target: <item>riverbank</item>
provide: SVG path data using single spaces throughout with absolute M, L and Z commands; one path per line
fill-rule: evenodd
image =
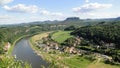
M 30 35 L 25 35 L 23 36 L 22 36 L 15 40 L 11 47 L 10 48 L 7 52 L 7 54 L 1 55 L 0 56 L 0 60 L 1 60 L 0 64 L 0 68 L 17 68 L 15 67 L 19 68 L 32 68 L 31 65 L 26 62 L 20 61 L 22 60 L 18 60 L 14 59 L 17 57 L 13 57 L 11 54 L 14 48 L 14 47 L 16 44 L 18 42 L 22 39 Z M 24 66 L 25 67 L 23 67 L 23 66 Z
M 43 50 L 39 47 L 38 48 L 35 44 L 35 40 L 34 43 L 31 38 L 29 41 L 31 44 L 31 46 L 35 52 L 39 55 L 45 60 L 51 63 L 50 66 L 50 68 L 56 68 L 54 67 L 61 68 L 99 68 L 97 67 L 102 68 L 119 68 L 119 66 L 112 65 L 108 64 L 103 64 L 105 63 L 101 62 L 101 59 L 97 58 L 96 60 L 92 61 L 89 60 L 84 57 L 86 56 L 81 56 L 70 54 L 63 52 L 61 52 L 57 50 L 51 50 L 47 52 Z M 41 36 L 43 39 L 45 34 L 44 33 L 42 34 L 38 34 L 37 37 L 40 36 Z M 40 41 L 41 39 L 40 37 L 38 41 L 38 38 L 36 42 Z
M 30 35 L 24 35 L 15 40 L 8 51 L 7 52 L 8 55 L 11 55 L 12 51 L 13 50 L 16 43 L 22 39 L 26 37 L 33 36 L 38 34 L 42 32 L 40 32 Z
M 34 42 L 37 42 L 35 41 L 40 40 L 45 37 L 50 36 L 48 35 L 52 32 L 43 32 L 45 33 L 41 33 L 32 37 L 28 39 L 30 45 L 33 50 L 39 55 L 38 51 L 39 53 L 39 49 L 35 46 L 34 47 Z M 42 58 L 42 55 L 41 56 Z
M 46 33 L 41 33 L 32 37 L 28 39 L 30 46 L 38 56 L 42 57 L 41 58 L 49 63 L 50 62 L 46 60 L 45 54 L 43 54 L 35 45 L 34 47 L 35 38 L 36 40 L 41 39 L 45 37 L 50 36 L 48 35 L 52 32 L 44 32 Z M 46 66 L 41 66 L 44 68 Z M 33 41 L 34 39 L 34 43 Z M 34 37 L 34 38 L 33 39 L 33 37 Z M 48 67 L 49 67 L 49 66 L 48 65 Z
M 15 40 L 8 51 L 7 52 L 8 55 L 11 55 L 12 51 L 13 50 L 16 43 L 23 38 L 27 37 L 28 36 L 30 35 L 25 35 L 23 36 L 22 36 Z
M 70 55 L 66 53 L 55 50 L 51 50 L 48 52 L 46 52 L 39 48 L 35 46 L 33 41 L 32 41 L 35 36 L 29 39 L 29 41 L 31 46 L 35 52 L 39 55 L 45 60 L 49 62 L 50 62 L 50 66 L 48 67 L 52 68 L 56 68 L 54 67 L 61 68 L 67 68 L 74 67 L 72 68 L 77 67 L 79 67 L 80 66 L 84 68 L 90 63 L 90 61 L 86 59 L 83 58 L 85 57 L 80 57 L 76 55 Z M 38 38 L 38 36 L 39 36 L 43 37 L 39 39 L 39 40 L 43 38 L 49 36 L 49 33 L 45 33 L 37 35 L 36 37 Z M 83 62 L 78 62 L 81 61 Z M 45 35 L 47 34 L 47 36 Z M 34 38 L 34 42 L 35 40 Z

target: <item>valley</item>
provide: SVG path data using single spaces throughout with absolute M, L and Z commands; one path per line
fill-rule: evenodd
M 38 23 L 36 24 L 16 25 L 2 26 L 0 30 L 0 60 L 2 60 L 0 63 L 0 67 L 4 68 L 5 67 L 15 66 L 14 68 L 16 67 L 21 68 L 37 68 L 41 67 L 46 68 L 119 68 L 120 64 L 120 51 L 119 47 L 120 43 L 119 44 L 120 36 L 120 28 L 119 30 L 120 21 L 118 20 L 113 21 L 115 22 L 110 21 L 112 22 L 106 21 L 104 23 L 102 19 L 101 22 L 97 21 L 96 22 L 95 24 L 87 24 L 81 25 L 81 21 L 83 23 L 82 21 L 77 18 L 72 17 L 74 18 L 69 18 L 65 20 L 62 22 L 57 23 L 45 24 Z M 77 19 L 77 23 L 75 23 L 73 22 Z M 12 63 L 13 64 L 8 64 L 8 63 Z M 29 38 L 26 40 L 24 39 Z M 8 60 L 12 59 L 11 60 L 11 61 Z M 85 19 L 84 22 L 86 21 Z

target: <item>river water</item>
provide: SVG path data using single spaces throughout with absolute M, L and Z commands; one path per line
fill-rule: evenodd
M 20 40 L 15 46 L 12 52 L 12 55 L 17 57 L 15 58 L 18 60 L 22 60 L 24 62 L 29 62 L 27 63 L 31 64 L 32 68 L 40 68 L 41 65 L 45 66 L 47 68 L 48 64 L 48 63 L 35 53 L 33 49 L 32 51 L 32 47 L 31 49 L 28 39 L 25 38 L 25 39 Z

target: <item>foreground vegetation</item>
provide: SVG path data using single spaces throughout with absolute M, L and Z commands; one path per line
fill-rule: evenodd
M 28 64 L 24 62 L 16 60 L 12 57 L 3 55 L 1 55 L 0 58 L 0 68 L 30 68 L 32 67 Z

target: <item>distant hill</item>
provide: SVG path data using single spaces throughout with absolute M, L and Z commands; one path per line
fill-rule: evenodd
M 117 17 L 116 20 L 120 20 L 120 17 Z
M 78 27 L 83 26 L 93 25 L 106 24 L 116 24 L 117 21 L 117 24 L 118 24 L 117 20 L 118 21 L 120 21 L 120 17 L 114 18 L 109 18 L 95 19 L 81 19 L 78 17 L 69 17 L 64 20 L 62 21 L 55 20 L 53 21 L 48 20 L 44 21 L 37 21 L 25 23 L 18 24 L 8 25 L 0 25 L 0 27 L 6 26 L 10 26 L 8 27 L 13 26 L 11 27 L 16 26 L 24 26 L 33 25 L 46 24 L 61 24 L 69 26 L 73 25 L 76 26 L 80 26 Z M 106 23 L 103 23 L 104 22 Z
M 68 26 L 74 25 L 75 26 L 84 26 L 88 25 L 88 23 L 83 21 L 83 20 L 78 17 L 70 17 L 68 18 L 67 18 L 64 20 L 60 22 L 60 24 L 64 24 Z

